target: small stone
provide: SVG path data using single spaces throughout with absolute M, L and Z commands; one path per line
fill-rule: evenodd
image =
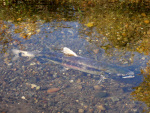
M 25 96 L 22 96 L 21 99 L 26 100 Z
M 90 108 L 89 111 L 91 113 L 93 113 L 93 109 Z
M 11 63 L 6 64 L 9 66 L 10 66 L 13 64 Z
M 149 20 L 144 20 L 144 23 L 147 24 L 149 23 Z
M 79 109 L 78 112 L 80 113 L 84 113 L 84 110 L 83 109 Z
M 36 90 L 39 90 L 40 88 L 40 86 L 38 86 L 37 85 Z
M 57 73 L 54 73 L 53 76 L 55 78 L 59 77 L 58 76 Z
M 34 99 L 34 103 L 37 103 L 38 101 L 35 97 Z
M 144 18 L 146 15 L 145 13 L 141 13 L 141 14 Z
M 95 85 L 94 88 L 95 90 L 99 90 L 102 89 L 99 85 Z
M 73 83 L 74 81 L 75 80 L 70 80 L 70 83 Z
M 79 102 L 79 100 L 74 100 L 77 102 Z
M 82 52 L 82 50 L 79 50 L 79 54 L 83 53 Z
M 150 35 L 150 29 L 148 30 L 147 31 L 147 35 Z
M 78 78 L 77 83 L 81 83 L 81 79 L 79 79 Z
M 106 92 L 99 92 L 94 96 L 97 98 L 101 98 L 108 97 L 110 95 Z
M 60 90 L 59 88 L 51 88 L 47 90 L 47 93 L 51 93 L 56 92 Z
M 99 49 L 94 49 L 93 51 L 96 55 L 99 51 Z
M 36 32 L 38 33 L 42 30 L 39 29 L 37 29 Z
M 91 77 L 91 74 L 87 74 L 88 77 Z
M 77 88 L 81 90 L 82 89 L 82 85 L 78 85 Z
M 112 101 L 115 102 L 119 101 L 119 98 L 115 97 L 111 97 Z
M 33 84 L 31 84 L 31 87 L 32 89 L 37 87 L 37 85 Z
M 97 108 L 100 112 L 106 110 L 106 108 L 102 105 L 98 105 Z
M 35 64 L 37 63 L 34 62 L 30 63 L 30 65 L 37 65 Z
M 87 109 L 89 107 L 86 105 L 84 105 L 84 108 Z

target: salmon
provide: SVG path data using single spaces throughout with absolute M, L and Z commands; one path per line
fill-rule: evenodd
M 134 72 L 129 70 L 127 67 L 122 67 L 114 64 L 110 64 L 102 62 L 99 62 L 92 59 L 80 56 L 79 56 L 74 52 L 68 48 L 66 47 L 63 48 L 63 53 L 53 52 L 39 52 L 39 51 L 35 53 L 35 52 L 24 51 L 15 49 L 15 50 L 13 49 L 12 51 L 14 54 L 16 58 L 14 59 L 17 59 L 19 57 L 26 57 L 35 58 L 42 63 L 49 62 L 53 62 L 53 63 L 62 65 L 62 66 L 76 70 L 77 70 L 91 74 L 98 75 L 102 74 L 102 72 L 111 75 L 119 76 L 123 78 L 134 78 Z M 20 54 L 22 55 L 19 55 Z

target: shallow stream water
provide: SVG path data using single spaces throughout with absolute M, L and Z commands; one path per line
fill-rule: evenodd
M 132 92 L 135 91 L 134 87 L 138 87 L 143 81 L 143 77 L 141 70 L 146 68 L 149 57 L 148 55 L 134 51 L 112 47 L 110 50 L 104 49 L 105 45 L 111 44 L 108 38 L 102 34 L 98 33 L 95 26 L 91 27 L 84 25 L 77 21 L 60 21 L 54 20 L 50 22 L 44 22 L 39 19 L 36 23 L 36 33 L 34 34 L 26 28 L 23 31 L 23 33 L 16 33 L 16 27 L 21 28 L 26 24 L 22 22 L 22 26 L 5 21 L 1 22 L 6 26 L 0 28 L 6 27 L 6 29 L 1 33 L 1 37 L 5 37 L 7 40 L 0 40 L 6 43 L 1 43 L 0 47 L 1 51 L 0 62 L 0 112 L 7 113 L 78 113 L 140 113 L 144 110 L 148 109 L 144 102 L 138 101 L 133 99 Z M 69 66 L 62 65 L 62 62 L 57 63 L 53 62 L 42 62 L 37 58 L 20 57 L 16 60 L 12 60 L 14 56 L 11 49 L 17 49 L 27 51 L 37 51 L 50 52 L 62 53 L 62 47 L 67 47 L 74 51 L 78 55 L 91 60 L 86 62 L 86 64 L 84 59 L 84 66 L 93 64 L 91 61 L 99 62 L 109 65 L 118 70 L 123 69 L 127 69 L 134 72 L 134 77 L 130 78 L 115 77 L 119 73 L 104 73 L 103 70 L 101 74 L 92 74 L 87 71 L 83 71 L 79 69 L 75 69 L 70 63 Z M 76 61 L 76 59 L 69 59 L 68 62 L 77 62 L 76 67 L 80 60 Z M 104 77 L 104 80 L 99 84 L 101 77 Z

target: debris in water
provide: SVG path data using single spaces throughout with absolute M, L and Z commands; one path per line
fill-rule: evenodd
M 64 47 L 62 51 L 65 55 L 72 56 L 79 56 L 77 54 L 68 48 L 66 47 Z

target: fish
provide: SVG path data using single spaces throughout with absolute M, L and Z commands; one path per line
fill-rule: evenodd
M 66 47 L 64 47 L 62 51 L 62 53 L 54 52 L 53 52 L 47 51 L 49 52 L 43 51 L 44 52 L 40 51 L 36 52 L 25 51 L 14 49 L 12 51 L 14 54 L 16 60 L 19 57 L 24 57 L 35 58 L 42 63 L 48 62 L 52 62 L 56 64 L 59 64 L 65 67 L 80 71 L 91 74 L 97 75 L 101 75 L 103 73 L 107 73 L 107 74 L 116 76 L 116 75 L 123 78 L 134 78 L 134 72 L 129 70 L 127 67 L 122 67 L 114 64 L 110 64 L 102 62 L 99 62 L 92 59 L 80 56 L 79 56 L 74 52 L 70 49 Z

